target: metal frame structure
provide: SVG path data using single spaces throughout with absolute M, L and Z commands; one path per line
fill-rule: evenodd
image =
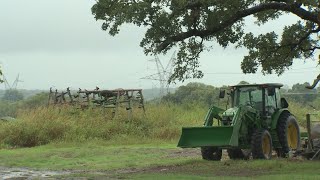
M 104 90 L 100 90 L 97 86 L 95 90 L 84 90 L 80 89 L 74 93 L 71 92 L 70 88 L 67 88 L 67 91 L 63 91 L 59 93 L 58 90 L 53 90 L 51 87 L 49 93 L 48 105 L 69 105 L 76 106 L 82 109 L 91 107 L 96 108 L 94 107 L 108 108 L 112 109 L 112 117 L 117 117 L 119 108 L 124 106 L 128 113 L 129 120 L 132 116 L 133 108 L 137 106 L 137 107 L 142 109 L 145 114 L 144 99 L 142 92 L 142 89 L 126 89 Z
M 12 84 L 13 85 L 10 85 L 6 77 L 5 76 L 4 74 L 3 76 L 3 80 L 5 85 L 5 89 L 17 89 L 18 83 L 20 82 L 24 82 L 20 80 L 20 74 L 18 74 L 15 80 Z

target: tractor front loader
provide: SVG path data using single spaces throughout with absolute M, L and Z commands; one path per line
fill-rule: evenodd
M 222 149 L 227 149 L 228 154 L 231 159 L 248 159 L 251 154 L 254 159 L 270 159 L 272 155 L 272 150 L 276 150 L 279 157 L 286 157 L 290 151 L 294 151 L 300 148 L 300 132 L 298 124 L 294 116 L 289 111 L 287 101 L 281 97 L 280 92 L 281 84 L 270 83 L 266 84 L 261 84 L 241 85 L 231 86 L 228 94 L 231 101 L 231 108 L 225 110 L 214 106 L 210 108 L 205 118 L 204 127 L 188 127 L 182 128 L 182 134 L 178 146 L 183 148 L 200 147 L 203 159 L 208 160 L 220 160 L 222 155 Z M 223 91 L 221 98 L 226 94 Z

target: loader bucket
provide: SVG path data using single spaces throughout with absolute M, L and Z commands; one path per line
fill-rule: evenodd
M 197 147 L 210 146 L 223 147 L 238 146 L 238 137 L 233 136 L 233 130 L 234 130 L 233 126 L 218 126 L 214 127 L 210 126 L 212 127 L 190 127 L 182 128 L 182 134 L 179 141 L 178 146 L 178 147 L 187 148 Z

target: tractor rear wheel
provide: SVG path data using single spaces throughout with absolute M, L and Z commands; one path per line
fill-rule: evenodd
M 227 149 L 228 155 L 230 159 L 235 159 L 233 160 L 240 159 L 244 159 L 246 160 L 250 158 L 250 154 L 252 153 L 245 151 L 247 150 L 238 149 L 238 148 L 236 149 Z
M 270 134 L 267 130 L 261 129 L 263 130 L 258 130 L 254 133 L 253 133 L 251 141 L 252 151 L 252 155 L 254 159 L 271 159 L 272 155 L 272 139 Z
M 278 137 L 281 147 L 280 149 L 277 149 L 277 153 L 279 157 L 286 157 L 287 155 L 290 151 L 299 149 L 300 145 L 300 129 L 295 117 L 289 113 L 283 113 L 280 117 L 278 121 L 277 128 Z
M 202 157 L 204 160 L 216 161 L 220 161 L 222 156 L 222 149 L 215 147 L 201 147 L 201 151 Z

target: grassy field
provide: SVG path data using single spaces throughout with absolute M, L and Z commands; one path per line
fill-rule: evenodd
M 101 141 L 95 141 L 93 142 L 80 143 L 74 144 L 70 143 L 66 144 L 66 143 L 53 144 L 31 148 L 23 148 L 8 150 L 0 150 L 0 160 L 1 158 L 0 166 L 11 167 L 31 167 L 41 169 L 59 170 L 63 169 L 76 170 L 110 170 L 126 168 L 142 168 L 151 166 L 168 165 L 183 162 L 179 160 L 185 160 L 193 157 L 182 157 L 179 153 L 184 153 L 171 144 L 164 144 L 158 145 L 153 143 L 149 144 L 121 145 L 113 145 L 107 144 Z
M 203 118 L 207 108 L 190 104 L 185 106 L 180 106 L 172 104 L 164 104 L 160 106 L 156 105 L 149 105 L 145 114 L 139 109 L 135 109 L 132 117 L 128 120 L 128 113 L 123 109 L 118 113 L 117 117 L 112 119 L 108 116 L 112 113 L 105 109 L 89 109 L 83 110 L 72 107 L 61 107 L 41 108 L 19 112 L 18 120 L 14 122 L 0 122 L 0 146 L 23 147 L 32 147 L 57 142 L 77 142 L 90 141 L 93 139 L 98 139 L 108 141 L 122 141 L 127 142 L 129 138 L 133 141 L 143 139 L 147 139 L 151 141 L 161 140 L 166 141 L 177 140 L 180 135 L 181 126 L 201 126 L 203 123 Z
M 279 159 L 275 158 L 272 160 L 251 160 L 247 161 L 241 160 L 229 160 L 225 153 L 223 160 L 219 162 L 206 161 L 202 160 L 198 149 L 183 149 L 177 148 L 175 143 L 157 142 L 143 142 L 139 144 L 123 145 L 114 145 L 101 141 L 91 141 L 93 142 L 79 143 L 75 144 L 69 143 L 58 143 L 31 148 L 10 149 L 4 149 L 0 150 L 0 166 L 11 167 L 30 167 L 34 169 L 59 170 L 68 173 L 63 175 L 59 175 L 56 177 L 76 177 L 99 178 L 134 179 L 210 179 L 214 178 L 223 179 L 245 179 L 249 178 L 260 179 L 320 179 L 320 163 L 316 161 L 310 161 L 299 159 Z
M 111 119 L 106 116 L 106 112 L 100 109 L 93 109 L 81 110 L 69 107 L 43 108 L 19 112 L 17 120 L 12 122 L 0 122 L 0 167 L 18 167 L 44 170 L 63 171 L 58 177 L 86 177 L 97 178 L 154 179 L 243 179 L 251 178 L 256 179 L 320 179 L 320 163 L 297 159 L 275 159 L 268 161 L 251 160 L 247 161 L 233 161 L 228 159 L 226 153 L 222 162 L 210 162 L 202 160 L 199 149 L 181 149 L 176 147 L 182 126 L 201 126 L 208 107 L 192 103 L 181 105 L 168 104 L 156 105 L 147 105 L 146 115 L 139 111 L 135 111 L 134 116 L 129 120 L 125 111 L 119 113 L 117 118 Z M 300 122 L 303 126 L 305 112 L 309 111 L 298 105 L 290 106 Z

